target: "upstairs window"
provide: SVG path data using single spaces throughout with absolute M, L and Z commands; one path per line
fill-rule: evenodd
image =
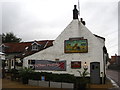
M 32 45 L 32 51 L 37 51 L 38 49 L 38 45 Z
M 39 44 L 37 42 L 33 42 L 35 43 L 32 43 L 32 51 L 38 51 L 39 49 Z

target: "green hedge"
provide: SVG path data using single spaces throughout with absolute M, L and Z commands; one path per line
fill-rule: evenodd
M 29 79 L 36 80 L 41 80 L 41 76 L 45 76 L 45 80 L 48 81 L 60 82 L 64 82 L 73 83 L 76 81 L 76 77 L 74 75 L 66 74 L 56 74 L 44 72 L 35 72 L 29 75 Z

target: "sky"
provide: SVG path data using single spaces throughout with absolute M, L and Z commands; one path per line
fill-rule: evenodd
M 16 36 L 22 38 L 22 41 L 26 41 L 43 40 L 55 40 L 59 34 L 63 31 L 72 20 L 72 11 L 75 4 L 78 5 L 78 0 L 1 0 L 0 3 L 0 31 L 3 33 L 9 32 L 13 32 Z M 86 23 L 86 27 L 94 34 L 104 37 L 106 39 L 105 44 L 109 54 L 109 56 L 113 55 L 118 54 L 118 1 L 120 0 L 79 0 L 80 10 L 80 18 L 84 18 L 83 19 Z

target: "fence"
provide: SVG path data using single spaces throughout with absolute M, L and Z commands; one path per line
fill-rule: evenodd
M 45 81 L 41 81 L 33 80 L 29 80 L 28 83 L 29 85 L 36 86 L 46 87 L 55 88 L 68 88 L 72 90 L 74 89 L 74 83 L 67 83 L 59 82 Z

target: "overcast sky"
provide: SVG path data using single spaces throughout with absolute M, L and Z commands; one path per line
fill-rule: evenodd
M 72 11 L 75 3 L 76 5 L 78 4 L 78 0 L 2 0 L 4 1 L 1 0 L 0 7 L 0 27 L 3 33 L 9 32 L 13 32 L 16 36 L 22 38 L 22 41 L 44 40 L 54 40 L 66 27 L 72 20 Z M 106 46 L 110 55 L 115 55 L 115 53 L 118 54 L 118 1 L 120 0 L 79 0 L 80 4 L 80 18 L 83 18 L 86 22 L 86 26 L 92 33 L 106 38 Z

